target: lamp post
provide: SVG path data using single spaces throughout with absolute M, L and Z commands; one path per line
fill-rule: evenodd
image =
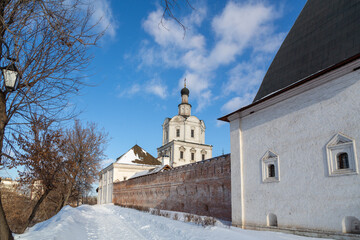
M 12 63 L 5 67 L 1 67 L 2 72 L 4 80 L 4 84 L 7 90 L 11 92 L 12 91 L 16 90 L 17 87 L 20 79 L 18 70 L 17 69 L 14 63 Z
M 4 67 L 0 67 L 3 76 L 5 89 L 2 92 L 0 89 L 0 155 L 0 166 L 2 162 L 2 152 L 4 135 L 6 126 L 8 122 L 8 117 L 6 111 L 6 92 L 10 92 L 15 91 L 17 87 L 19 82 L 20 76 L 19 72 L 16 67 L 14 63 L 18 59 L 11 58 L 9 48 L 5 41 L 1 37 L 0 40 L 6 48 L 7 57 L 6 58 L 12 62 Z M 0 239 L 13 240 L 13 236 L 8 224 L 1 200 L 1 188 L 0 191 Z M 2 49 L 2 44 L 1 47 Z

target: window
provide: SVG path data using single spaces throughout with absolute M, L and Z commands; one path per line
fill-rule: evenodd
M 194 138 L 194 131 L 195 130 L 191 129 L 191 137 Z
M 180 129 L 176 129 L 176 137 L 180 137 Z
M 265 154 L 261 159 L 262 169 L 262 180 L 264 183 L 271 182 L 279 182 L 280 180 L 280 173 L 279 160 L 279 156 L 275 153 L 269 150 Z
M 269 213 L 267 217 L 267 226 L 272 227 L 276 227 L 278 226 L 277 217 L 275 214 L 271 213 Z
M 191 153 L 191 160 L 194 160 L 195 154 L 196 153 Z
M 206 150 L 202 149 L 201 152 L 202 156 L 202 160 L 206 160 L 205 159 L 207 152 Z
M 337 156 L 337 168 L 340 169 L 347 169 L 349 168 L 349 164 L 348 155 L 347 153 L 339 153 Z
M 353 216 L 348 216 L 344 218 L 342 222 L 343 232 L 343 233 L 347 233 L 360 234 L 360 220 Z
M 273 164 L 269 164 L 268 167 L 268 177 L 275 177 L 275 165 Z
M 168 133 L 167 128 L 164 133 L 165 137 L 165 141 L 168 141 Z
M 128 177 L 123 177 L 124 182 L 127 178 Z
M 180 159 L 183 159 L 183 155 L 185 155 L 183 153 L 185 152 L 181 151 L 180 152 Z
M 341 133 L 338 133 L 332 138 L 326 146 L 327 157 L 328 167 L 328 172 L 329 176 L 335 176 L 353 174 L 358 174 L 358 168 L 356 158 L 355 145 L 355 141 L 349 137 L 348 137 Z

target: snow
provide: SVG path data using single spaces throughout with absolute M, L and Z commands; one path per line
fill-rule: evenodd
M 160 166 L 152 169 L 139 172 L 135 173 L 134 175 L 129 178 L 129 179 L 136 178 L 138 177 L 147 175 L 156 173 L 162 171 L 164 169 L 166 169 L 171 168 L 167 165 L 163 165 L 165 166 Z
M 57 215 L 46 221 L 37 224 L 29 229 L 23 234 L 14 236 L 16 240 L 63 240 L 74 239 L 78 240 L 93 239 L 102 239 L 106 240 L 117 239 L 125 239 L 129 240 L 136 239 L 152 239 L 156 240 L 167 239 L 179 240 L 194 239 L 198 240 L 207 239 L 226 239 L 257 240 L 261 239 L 272 240 L 310 240 L 316 238 L 309 238 L 276 232 L 243 230 L 243 229 L 232 227 L 227 227 L 219 223 L 215 226 L 202 227 L 193 223 L 186 223 L 182 221 L 178 221 L 163 217 L 153 215 L 132 209 L 124 208 L 110 204 L 105 205 L 95 205 L 93 206 L 85 205 L 75 208 L 67 206 L 62 209 Z
M 136 155 L 133 149 L 130 149 L 130 150 L 120 157 L 116 162 L 117 163 L 123 163 L 134 164 L 133 161 L 140 158 L 138 157 L 137 153 Z

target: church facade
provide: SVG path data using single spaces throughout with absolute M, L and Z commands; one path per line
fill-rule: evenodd
M 360 2 L 336 0 L 330 2 L 324 1 L 309 0 L 302 11 L 277 53 L 265 76 L 253 103 L 219 119 L 230 123 L 231 165 L 232 225 L 253 229 L 269 229 L 291 231 L 299 233 L 314 232 L 324 236 L 331 234 L 339 239 L 358 239 L 360 235 L 360 180 L 359 169 L 360 137 Z
M 181 102 L 178 106 L 178 115 L 171 118 L 166 118 L 162 126 L 163 128 L 163 135 L 162 146 L 157 149 L 158 154 L 158 158 L 162 163 L 163 165 L 167 165 L 174 167 L 196 162 L 211 158 L 212 156 L 212 146 L 205 144 L 205 132 L 206 128 L 203 120 L 199 120 L 196 116 L 191 115 L 191 106 L 188 101 L 190 91 L 185 85 L 181 92 Z

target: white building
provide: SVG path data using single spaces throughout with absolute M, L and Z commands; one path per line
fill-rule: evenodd
M 100 204 L 108 203 L 112 203 L 113 187 L 113 182 L 124 181 L 128 179 L 137 173 L 157 167 L 160 165 L 160 162 L 154 158 L 154 157 L 139 146 L 135 145 L 134 147 L 118 158 L 117 158 L 115 162 L 111 164 L 102 170 L 101 170 L 100 174 L 97 203 Z
M 205 132 L 206 128 L 203 120 L 199 120 L 196 116 L 191 116 L 191 106 L 188 101 L 189 91 L 185 84 L 185 86 L 181 91 L 182 102 L 178 106 L 178 114 L 171 118 L 166 118 L 163 124 L 163 137 L 162 146 L 157 149 L 158 153 L 158 158 L 162 163 L 163 165 L 167 165 L 174 167 L 183 165 L 211 158 L 212 156 L 212 146 L 205 144 Z
M 232 224 L 243 228 L 283 230 L 306 234 L 310 232 L 324 236 L 328 233 L 339 239 L 360 239 L 360 184 L 359 167 L 360 143 L 360 1 L 343 1 L 339 0 L 325 1 L 309 0 L 302 11 L 280 48 L 265 76 L 253 103 L 221 118 L 221 120 L 230 122 L 232 197 Z

